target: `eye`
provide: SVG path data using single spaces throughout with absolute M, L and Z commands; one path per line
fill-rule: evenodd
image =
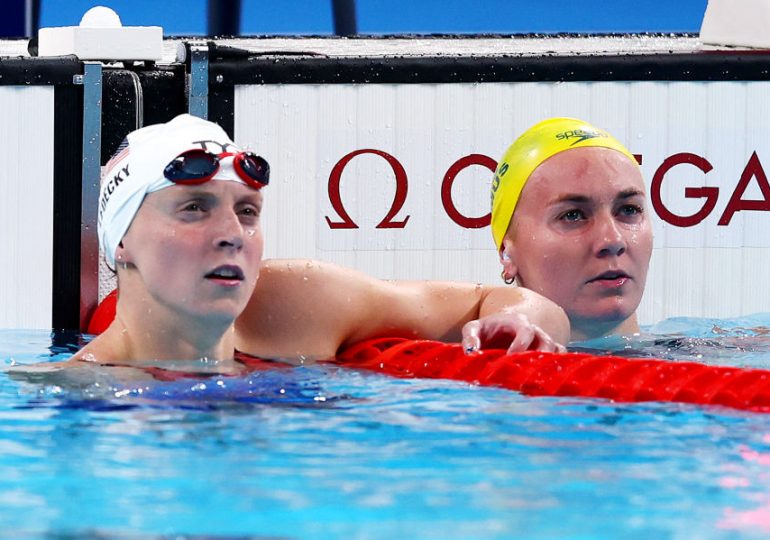
M 205 210 L 203 206 L 200 202 L 194 201 L 193 202 L 189 202 L 181 207 L 181 211 L 186 212 L 201 212 Z
M 578 209 L 571 209 L 566 211 L 559 215 L 558 220 L 568 222 L 576 222 L 585 219 L 586 217 L 583 211 Z
M 178 218 L 184 221 L 194 221 L 205 218 L 209 213 L 212 207 L 211 202 L 204 200 L 199 197 L 189 198 L 180 200 L 175 212 Z
M 237 214 L 245 221 L 250 222 L 254 222 L 258 220 L 260 216 L 261 212 L 261 207 L 257 205 L 251 204 L 244 204 L 236 209 Z
M 639 205 L 630 204 L 626 204 L 621 206 L 618 211 L 619 216 L 631 217 L 639 215 L 643 213 L 644 209 Z

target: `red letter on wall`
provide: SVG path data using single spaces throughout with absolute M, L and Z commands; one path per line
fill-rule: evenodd
M 686 187 L 684 193 L 685 198 L 705 198 L 702 208 L 694 214 L 687 216 L 682 216 L 672 213 L 664 204 L 661 197 L 661 189 L 664 176 L 674 166 L 687 163 L 696 166 L 706 174 L 713 168 L 709 161 L 702 157 L 691 153 L 678 153 L 667 158 L 655 172 L 651 186 L 651 197 L 652 205 L 658 215 L 665 221 L 673 225 L 681 227 L 690 227 L 698 224 L 709 215 L 717 203 L 719 190 L 717 187 Z
M 459 172 L 468 167 L 474 165 L 481 165 L 487 167 L 493 174 L 497 165 L 496 161 L 489 157 L 481 154 L 471 154 L 460 159 L 453 164 L 447 171 L 443 179 L 441 189 L 441 197 L 444 208 L 447 214 L 454 222 L 463 227 L 468 229 L 481 228 L 490 224 L 491 214 L 488 213 L 480 217 L 468 217 L 461 214 L 457 209 L 453 202 L 451 192 L 452 186 L 456 177 Z
M 770 186 L 763 168 L 755 151 L 753 152 L 729 201 L 718 223 L 721 226 L 728 225 L 736 212 L 744 210 L 770 211 Z M 741 198 L 747 187 L 752 176 L 756 179 L 762 193 L 763 200 L 745 200 Z
M 396 191 L 392 205 L 388 213 L 375 228 L 404 228 L 410 216 L 406 216 L 402 221 L 393 221 L 394 216 L 401 210 L 406 199 L 408 188 L 408 182 L 406 173 L 403 167 L 395 157 L 383 151 L 372 149 L 361 149 L 349 153 L 337 162 L 330 173 L 328 188 L 328 194 L 333 208 L 342 221 L 333 223 L 329 217 L 325 216 L 327 223 L 331 229 L 355 229 L 359 227 L 350 217 L 343 205 L 340 192 L 340 182 L 342 173 L 346 165 L 355 157 L 361 154 L 370 153 L 383 157 L 389 164 L 394 172 L 396 183 Z

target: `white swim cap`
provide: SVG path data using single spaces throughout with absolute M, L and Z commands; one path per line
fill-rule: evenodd
M 108 265 L 115 267 L 115 253 L 118 245 L 129 228 L 146 194 L 176 185 L 164 177 L 164 168 L 183 152 L 194 149 L 203 149 L 217 155 L 226 152 L 241 152 L 222 128 L 216 124 L 184 113 L 164 124 L 151 125 L 129 133 L 105 168 L 102 176 L 98 212 L 98 233 L 100 245 Z M 224 158 L 214 179 L 240 182 L 245 184 L 234 171 L 231 158 Z

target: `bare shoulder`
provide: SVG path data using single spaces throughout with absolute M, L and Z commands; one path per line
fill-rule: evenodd
M 312 356 L 327 357 L 335 353 L 361 318 L 362 311 L 367 308 L 367 299 L 377 296 L 370 293 L 380 287 L 383 282 L 353 269 L 315 260 L 305 259 L 276 259 L 264 261 L 256 288 L 247 306 L 236 322 L 237 341 L 239 349 L 258 355 Z
M 102 364 L 113 363 L 123 360 L 127 357 L 127 352 L 124 350 L 123 341 L 117 338 L 114 325 L 111 325 L 105 332 L 95 338 L 87 345 L 71 357 L 65 364 L 74 365 L 81 365 L 85 362 Z
M 354 269 L 323 261 L 311 259 L 267 259 L 262 264 L 259 280 L 257 285 L 258 289 L 263 289 L 267 286 L 277 284 L 296 285 L 320 278 L 335 280 L 342 280 L 351 278 L 365 282 L 377 280 L 364 273 Z
M 295 316 L 306 312 L 310 314 L 318 312 L 322 306 L 317 306 L 312 310 L 304 304 L 311 301 L 334 303 L 349 303 L 353 300 L 361 297 L 368 290 L 382 286 L 384 282 L 359 271 L 330 263 L 309 259 L 272 259 L 263 263 L 255 290 L 245 312 L 246 317 L 267 309 L 271 311 L 280 310 L 282 306 L 286 309 L 293 311 Z
M 96 383 L 103 383 L 107 381 L 117 384 L 125 384 L 141 381 L 153 380 L 151 376 L 145 371 L 129 366 L 122 365 L 120 345 L 116 343 L 106 333 L 99 336 L 67 360 L 15 366 L 8 370 L 8 375 L 15 380 L 32 384 L 55 385 L 70 389 L 83 388 Z
M 94 385 L 104 391 L 113 385 L 117 386 L 139 382 L 146 382 L 154 380 L 151 374 L 136 368 L 128 366 L 118 366 L 79 361 L 67 360 L 68 361 L 41 363 L 21 366 L 15 366 L 7 372 L 14 381 L 37 385 L 55 385 L 68 390 L 88 388 Z
M 33 364 L 27 364 L 11 366 L 7 371 L 12 377 L 23 378 L 27 376 L 34 379 L 36 376 L 41 375 L 49 374 L 69 369 L 80 368 L 91 365 L 100 365 L 116 361 L 117 356 L 112 353 L 106 341 L 99 336 L 66 360 L 50 362 L 41 362 Z

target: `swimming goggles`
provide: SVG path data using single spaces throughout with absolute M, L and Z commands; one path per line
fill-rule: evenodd
M 164 175 L 166 179 L 177 184 L 188 185 L 195 185 L 204 183 L 212 179 L 219 171 L 221 159 L 233 156 L 233 167 L 238 177 L 251 187 L 255 189 L 260 189 L 269 183 L 270 168 L 268 162 L 263 158 L 251 152 L 226 152 L 217 155 L 202 149 L 192 149 L 181 154 L 169 163 L 164 170 Z

